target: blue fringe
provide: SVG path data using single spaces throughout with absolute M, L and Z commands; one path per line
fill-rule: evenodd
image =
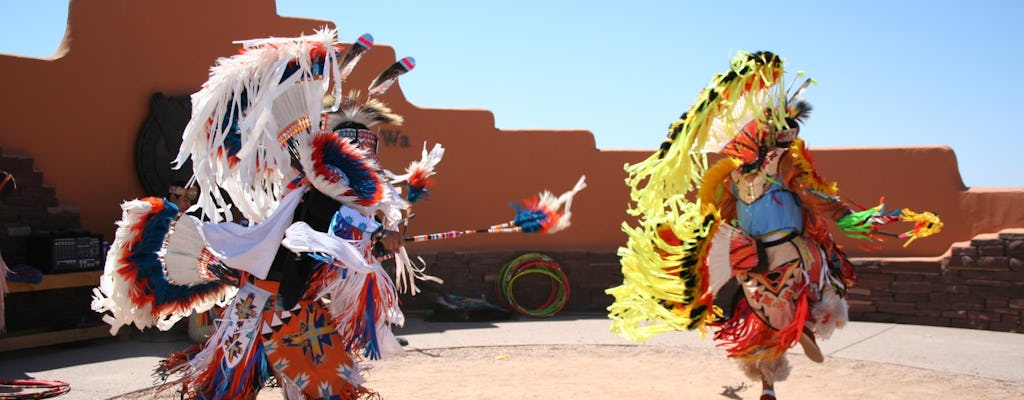
M 375 289 L 375 277 L 368 277 L 366 283 L 369 287 L 366 291 L 366 305 L 363 312 L 364 314 L 363 328 L 361 333 L 356 338 L 355 343 L 351 343 L 347 346 L 346 351 L 351 351 L 354 344 L 359 343 L 364 349 L 364 356 L 372 360 L 376 360 L 381 359 L 380 348 L 376 332 L 376 320 L 375 311 L 376 307 L 373 292 Z
M 242 398 L 246 392 L 257 393 L 263 388 L 263 383 L 267 381 L 272 375 L 268 359 L 261 340 L 256 334 L 253 345 L 252 354 L 247 363 L 238 365 L 232 368 L 226 367 L 223 360 L 219 360 L 216 373 L 210 386 L 212 392 L 203 391 L 202 398 L 213 400 Z M 231 384 L 234 376 L 242 377 L 237 383 Z
M 542 224 L 547 221 L 547 214 L 540 211 L 535 211 L 528 208 L 524 208 L 514 203 L 512 207 L 516 210 L 517 214 L 514 220 L 515 225 L 523 228 L 523 233 L 537 233 L 543 228 Z
M 410 203 L 415 203 L 419 200 L 427 195 L 428 191 L 425 187 L 421 187 L 417 186 L 418 187 L 409 186 L 409 192 L 406 198 Z
M 138 283 L 148 282 L 152 292 L 145 292 L 154 296 L 154 308 L 158 308 L 168 304 L 185 303 L 197 296 L 205 296 L 219 291 L 223 285 L 216 283 L 210 283 L 193 286 L 174 285 L 167 280 L 157 254 L 161 249 L 163 242 L 169 231 L 171 221 L 178 215 L 178 207 L 171 202 L 163 200 L 164 208 L 161 212 L 147 216 L 145 222 L 140 241 L 131 248 L 131 256 L 127 257 L 125 261 L 134 263 L 138 269 Z

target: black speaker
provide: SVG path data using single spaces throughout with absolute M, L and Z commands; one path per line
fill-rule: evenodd
M 84 233 L 52 233 L 52 234 L 33 236 L 30 241 L 29 256 L 30 264 L 40 270 L 45 274 L 52 274 L 96 270 L 103 269 L 103 246 L 101 236 Z

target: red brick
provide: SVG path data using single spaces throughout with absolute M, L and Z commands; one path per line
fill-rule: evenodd
M 974 279 L 979 280 L 994 280 L 1003 281 L 1004 283 L 995 286 L 1011 286 L 1017 282 L 1024 282 L 1024 272 L 1007 271 L 986 271 L 964 270 L 962 271 L 958 271 L 957 275 L 966 280 L 970 280 Z
M 970 294 L 969 287 L 970 286 L 958 284 L 933 284 L 933 290 L 937 292 L 947 293 L 952 294 Z
M 950 309 L 960 311 L 958 310 L 973 311 L 980 311 L 985 309 L 984 304 L 979 302 L 975 302 L 964 302 L 950 303 L 949 306 Z
M 1015 299 L 1011 299 L 1008 303 L 1009 307 L 1013 309 L 1024 310 L 1024 298 L 1016 298 Z
M 952 247 L 952 252 L 951 252 L 953 256 L 978 256 L 978 248 L 967 245 L 962 247 L 953 245 L 957 247 Z
M 1010 229 L 1005 229 L 999 232 L 998 235 L 999 238 L 1007 241 L 1024 240 L 1024 229 L 1020 228 L 1008 228 Z
M 996 309 L 1003 308 L 1007 308 L 1009 303 L 1008 299 L 1004 297 L 986 297 L 985 300 L 985 307 L 987 310 L 991 310 L 995 311 Z
M 930 302 L 935 303 L 946 304 L 969 303 L 975 302 L 975 298 L 969 295 L 956 294 L 930 293 Z M 977 299 L 978 304 L 982 304 L 984 299 Z
M 988 300 L 994 298 L 1000 298 L 1005 299 L 1011 296 L 1017 295 L 1021 292 L 1011 287 L 976 286 L 971 288 L 971 296 L 980 296 Z
M 1011 240 L 1006 242 L 1005 246 L 1006 248 L 1006 255 L 1011 257 L 1024 258 L 1024 240 Z
M 12 158 L 4 156 L 5 157 L 0 157 L 0 170 L 8 171 L 13 174 L 16 172 L 20 171 L 20 165 L 17 159 Z M 15 176 L 16 179 L 21 179 L 17 176 Z
M 950 319 L 950 327 L 958 328 L 977 329 L 983 329 L 983 330 L 988 328 L 988 323 L 985 321 L 974 320 L 968 319 Z
M 893 293 L 892 299 L 897 302 L 906 303 L 913 303 L 915 304 L 928 303 L 930 295 L 927 293 Z
M 867 296 L 871 296 L 872 291 L 868 288 L 858 287 L 852 287 L 847 290 L 848 293 L 852 295 Z
M 865 301 L 869 302 L 884 297 L 881 295 L 875 295 L 855 293 L 849 293 L 847 299 L 849 301 Z
M 914 315 L 916 307 L 914 303 L 905 303 L 885 301 L 879 301 L 875 303 L 879 312 L 884 312 L 896 314 L 901 314 Z
M 877 311 L 877 307 L 875 307 L 874 303 L 870 301 L 852 300 L 848 300 L 849 310 L 851 312 L 857 312 L 861 313 L 866 312 L 873 312 Z
M 857 275 L 857 282 L 858 286 L 870 287 L 873 288 L 882 287 L 887 288 L 891 282 L 895 279 L 893 275 L 885 274 L 866 274 L 862 273 Z
M 916 303 L 917 311 L 918 309 L 917 315 L 930 315 L 934 314 L 936 316 L 941 315 L 941 313 L 949 310 L 948 305 L 940 302 L 923 301 Z
M 882 263 L 883 259 L 871 258 L 854 258 L 850 260 L 851 265 L 856 269 L 863 268 L 870 268 L 873 266 L 877 267 Z
M 960 269 L 972 267 L 976 264 L 978 256 L 961 256 L 957 257 L 952 257 L 949 263 L 946 265 L 952 269 Z M 951 268 L 953 267 L 962 267 L 960 268 Z
M 948 311 L 942 312 L 941 316 L 948 318 L 967 318 L 968 314 L 969 313 L 965 310 L 957 310 L 953 311 Z
M 29 172 L 24 171 L 19 174 L 15 174 L 15 177 L 20 188 L 34 187 L 43 185 L 43 173 L 33 171 Z
M 968 319 L 978 320 L 991 321 L 995 320 L 996 321 L 1001 321 L 1001 315 L 996 313 L 991 312 L 977 311 L 968 311 Z
M 1024 259 L 1015 257 L 1008 260 L 1008 265 L 1011 271 L 1018 272 L 1024 272 Z
M 980 279 L 968 279 L 963 282 L 972 287 L 972 292 L 974 289 L 974 287 L 1000 287 L 1009 288 L 1014 286 L 1014 282 L 1011 282 L 1002 280 Z
M 1008 258 L 1004 256 L 998 257 L 985 256 L 973 257 L 962 256 L 962 262 L 958 265 L 952 263 L 948 264 L 946 268 L 950 270 L 964 270 L 987 271 L 1004 271 L 1009 270 L 1009 265 Z
M 987 245 L 978 247 L 978 256 L 1006 256 L 1006 249 L 1004 244 L 1002 243 L 996 245 Z
M 891 284 L 891 292 L 908 294 L 912 293 L 917 294 L 926 294 L 932 292 L 932 286 L 930 282 L 910 282 L 896 281 Z
M 1019 323 L 1010 323 L 998 321 L 990 321 L 988 324 L 988 329 L 994 331 L 1015 333 L 1019 333 L 1024 331 L 1024 327 Z
M 992 245 L 1002 245 L 1003 241 L 997 234 L 980 234 L 970 241 L 971 245 L 977 247 Z
M 937 275 L 941 273 L 941 267 L 938 262 L 924 261 L 884 261 L 881 266 L 881 271 L 888 274 L 914 274 Z
M 1004 270 L 1008 269 L 1008 257 L 1001 255 L 999 256 L 983 256 L 979 258 L 978 263 L 979 267 L 993 267 L 994 270 Z

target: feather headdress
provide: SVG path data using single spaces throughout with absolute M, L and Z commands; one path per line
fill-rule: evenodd
M 344 52 L 333 29 L 323 29 L 312 35 L 293 38 L 274 38 L 243 41 L 240 54 L 218 60 L 202 89 L 192 96 L 192 116 L 183 134 L 183 141 L 174 165 L 179 169 L 190 157 L 193 161 L 194 178 L 200 189 L 198 204 L 206 218 L 215 222 L 231 218 L 230 207 L 236 207 L 249 222 L 258 223 L 268 217 L 295 183 L 319 168 L 307 163 L 316 160 L 347 160 L 348 164 L 376 161 L 372 154 L 358 153 L 334 141 L 316 137 L 323 133 L 323 109 L 340 111 L 342 121 L 363 125 L 362 130 L 379 123 L 400 123 L 402 119 L 374 98 L 351 105 L 342 104 L 341 87 L 360 59 L 373 45 L 372 35 L 363 35 Z M 407 57 L 385 70 L 370 85 L 371 97 L 383 94 L 401 74 L 413 69 L 414 61 Z M 353 197 L 340 194 L 359 190 L 350 185 L 346 188 L 331 187 L 340 201 L 351 201 Z M 377 164 L 359 165 L 351 171 L 380 169 Z M 333 185 L 348 185 L 339 175 L 330 180 Z M 360 205 L 364 205 L 369 197 L 362 196 Z
M 218 60 L 201 90 L 192 96 L 192 116 L 183 134 L 183 141 L 174 164 L 178 169 L 191 157 L 193 161 L 194 177 L 201 190 L 197 202 L 207 218 L 213 221 L 232 218 L 228 209 L 232 204 L 251 222 L 258 223 L 270 215 L 288 190 L 287 185 L 298 173 L 292 168 L 293 152 L 287 144 L 294 138 L 310 134 L 315 123 L 320 121 L 323 96 L 331 89 L 330 82 L 341 83 L 338 61 L 340 50 L 335 30 L 323 29 L 313 35 L 294 38 L 276 38 L 242 41 L 242 53 Z M 221 190 L 227 193 L 230 199 L 223 198 Z

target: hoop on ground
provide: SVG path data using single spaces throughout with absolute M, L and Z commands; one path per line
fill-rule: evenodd
M 499 272 L 496 284 L 497 297 L 504 305 L 523 315 L 534 317 L 550 317 L 561 311 L 567 303 L 570 293 L 570 285 L 567 276 L 553 259 L 543 254 L 537 253 L 526 253 L 512 260 L 504 265 Z M 551 287 L 547 299 L 539 306 L 535 308 L 527 308 L 520 305 L 515 296 L 513 289 L 518 279 L 531 274 L 540 274 L 549 278 L 551 282 Z
M 14 379 L 12 380 L 0 380 L 0 400 L 10 400 L 43 399 L 58 396 L 70 392 L 70 384 L 66 382 L 54 380 L 26 379 Z M 35 389 L 32 391 L 24 393 L 25 389 Z M 7 392 L 12 389 L 18 392 Z

